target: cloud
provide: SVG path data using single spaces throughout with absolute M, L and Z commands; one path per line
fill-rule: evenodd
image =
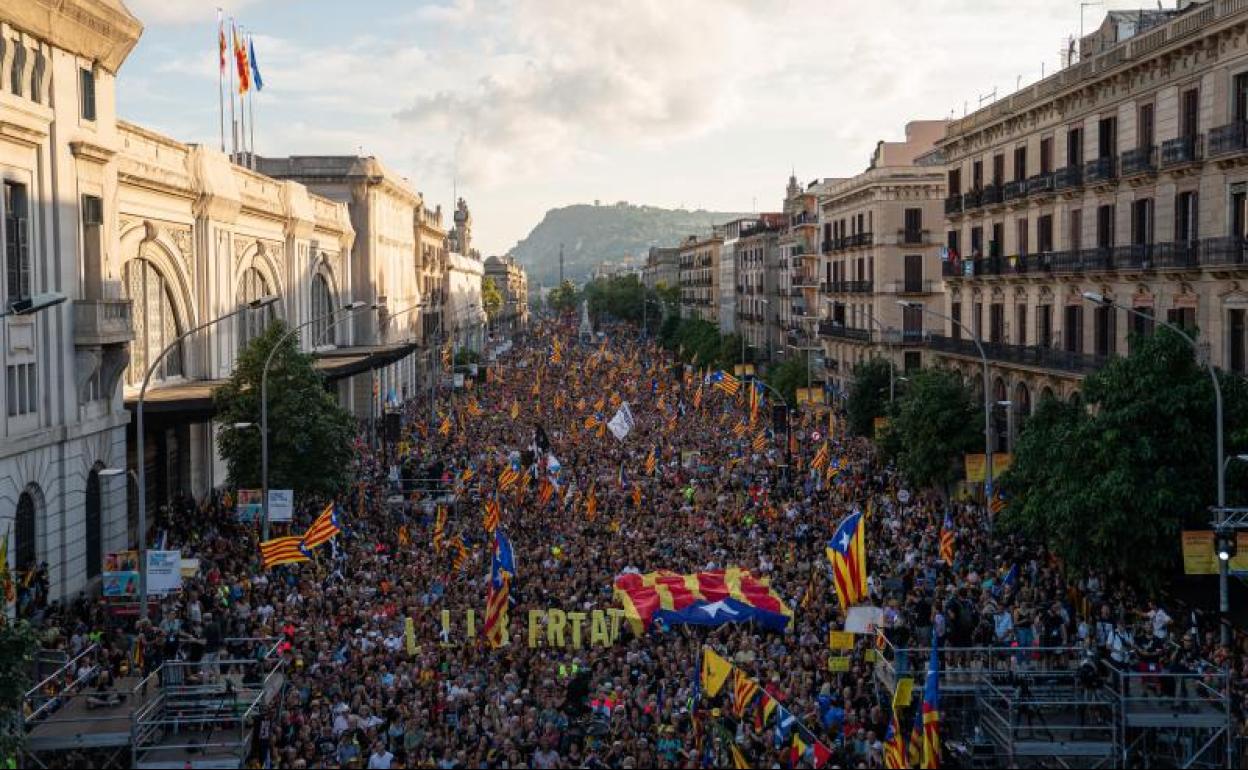
M 227 16 L 236 14 L 242 8 L 254 4 L 257 0 L 218 0 L 214 3 L 207 0 L 126 0 L 126 4 L 130 11 L 146 25 L 175 25 L 197 23 L 215 19 L 217 6 L 221 7 Z

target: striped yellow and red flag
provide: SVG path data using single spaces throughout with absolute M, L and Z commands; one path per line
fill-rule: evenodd
M 510 575 L 503 573 L 499 578 L 497 586 L 492 581 L 487 596 L 484 631 L 487 641 L 491 648 L 499 648 L 509 641 L 507 630 L 509 619 L 508 611 Z
M 302 547 L 309 551 L 322 545 L 337 535 L 341 530 L 336 507 L 332 500 L 326 506 L 305 532 L 302 538 Z
M 308 553 L 301 545 L 303 538 L 297 535 L 292 535 L 263 541 L 259 545 L 263 569 L 267 570 L 280 565 L 311 561 Z
M 817 452 L 810 464 L 811 468 L 817 471 L 822 471 L 827 465 L 830 459 L 830 450 L 827 442 L 825 441 Z
M 748 708 L 761 689 L 758 684 L 748 677 L 739 669 L 733 669 L 733 676 L 732 690 L 733 712 L 739 718 L 744 717 Z
M 446 524 L 447 512 L 444 506 L 438 506 L 436 510 L 432 544 L 435 552 L 440 553 L 441 551 Z
M 640 483 L 635 483 L 632 495 L 633 503 L 636 508 L 640 509 L 642 500 L 642 493 Z
M 493 534 L 500 522 L 501 518 L 501 506 L 497 499 L 491 499 L 486 501 L 485 506 L 485 514 L 483 524 L 484 528 L 488 533 Z
M 592 483 L 585 497 L 586 513 L 587 517 L 590 522 L 594 521 L 597 515 L 598 503 L 594 486 Z
M 759 431 L 753 440 L 752 445 L 755 452 L 762 452 L 766 447 L 766 435 L 765 431 Z

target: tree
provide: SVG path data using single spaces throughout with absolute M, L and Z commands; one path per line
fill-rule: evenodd
M 797 388 L 806 386 L 808 373 L 804 358 L 791 358 L 776 366 L 771 366 L 765 379 L 771 386 L 782 395 L 790 407 L 796 405 L 796 392 Z
M 492 276 L 488 276 L 483 278 L 481 291 L 482 305 L 485 312 L 490 321 L 496 320 L 498 315 L 502 308 L 503 304 L 503 297 Z
M 888 397 L 892 372 L 890 363 L 884 358 L 874 358 L 859 363 L 854 369 L 846 403 L 847 419 L 847 427 L 852 434 L 859 436 L 872 436 L 874 432 L 874 419 L 887 415 L 890 408 Z
M 294 490 L 297 494 L 334 495 L 344 490 L 351 481 L 350 468 L 355 421 L 351 414 L 339 407 L 334 396 L 325 390 L 323 378 L 312 366 L 313 357 L 298 350 L 296 334 L 282 341 L 268 372 L 269 488 Z M 269 354 L 289 329 L 280 321 L 269 324 L 264 333 L 252 340 L 240 355 L 230 379 L 213 396 L 217 411 L 219 447 L 227 465 L 229 485 L 244 488 L 261 487 L 260 397 L 262 369 Z M 258 429 L 234 429 L 235 423 L 252 423 Z
M 884 442 L 895 449 L 899 467 L 911 482 L 921 487 L 936 487 L 948 492 L 949 485 L 960 475 L 960 461 L 965 452 L 973 450 L 982 439 L 982 418 L 972 393 L 956 372 L 943 369 L 925 369 L 913 375 L 905 394 L 896 404 L 889 428 L 891 435 Z
M 1206 370 L 1196 362 L 1189 346 L 1175 334 L 1160 328 L 1153 336 L 1133 338 L 1129 357 L 1116 359 L 1084 381 L 1082 407 L 1045 400 L 1023 427 L 1012 466 L 1001 481 L 1010 498 L 1002 519 L 1003 525 L 1044 542 L 1071 568 L 1106 567 L 1145 585 L 1157 586 L 1177 564 L 1182 527 L 1208 528 L 1212 515 L 1207 508 L 1216 502 L 1216 462 L 1213 388 Z M 1243 379 L 1222 376 L 1228 454 L 1248 446 L 1248 393 Z M 1228 505 L 1242 504 L 1245 473 L 1233 462 L 1227 479 Z
M 575 309 L 579 301 L 578 293 L 574 284 L 569 280 L 565 279 L 561 284 L 550 291 L 547 298 L 547 304 L 558 313 L 566 313 Z
M 25 620 L 9 624 L 0 618 L 0 757 L 12 758 L 19 755 L 25 737 L 21 726 L 22 700 L 25 693 L 31 685 L 30 677 L 34 656 L 38 646 L 35 632 Z

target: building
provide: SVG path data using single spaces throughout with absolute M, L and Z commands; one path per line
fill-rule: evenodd
M 357 313 L 353 321 L 355 342 L 361 345 L 406 345 L 401 357 L 383 368 L 358 374 L 352 384 L 353 404 L 357 415 L 374 416 L 382 407 L 372 395 L 377 392 L 383 402 L 405 399 L 421 391 L 429 360 L 425 351 L 417 351 L 415 341 L 424 339 L 422 303 L 435 307 L 441 297 L 424 294 L 421 273 L 425 259 L 421 230 L 425 226 L 423 197 L 403 178 L 392 172 L 373 156 L 294 156 L 282 158 L 257 158 L 257 169 L 263 174 L 304 184 L 315 193 L 347 205 L 356 235 L 351 255 L 352 277 L 356 299 L 379 307 L 377 313 Z
M 736 302 L 737 332 L 742 336 L 745 346 L 752 349 L 754 360 L 771 360 L 774 340 L 772 330 L 777 328 L 778 292 L 777 270 L 780 252 L 778 242 L 780 232 L 787 226 L 788 217 L 781 213 L 761 214 L 756 225 L 740 231 L 734 249 L 737 266 Z
M 819 309 L 820 212 L 819 197 L 829 186 L 840 180 L 827 179 L 810 183 L 806 188 L 800 187 L 795 177 L 790 175 L 783 208 L 787 221 L 777 240 L 776 299 L 776 350 L 780 357 L 801 357 L 807 364 L 808 372 L 813 374 L 815 356 L 822 353 L 816 326 Z
M 526 272 L 512 256 L 501 257 L 493 256 L 484 261 L 484 277 L 493 280 L 502 297 L 502 306 L 496 318 L 490 320 L 493 333 L 511 337 L 525 330 L 528 323 L 528 286 Z
M 718 325 L 719 319 L 719 283 L 721 251 L 723 239 L 719 232 L 705 236 L 689 236 L 679 247 L 679 261 L 678 278 L 681 294 L 681 317 L 699 319 Z
M 448 253 L 447 245 L 448 233 L 443 225 L 442 208 L 440 204 L 433 208 L 422 205 L 416 215 L 417 228 L 418 282 L 422 303 L 420 328 L 422 344 L 428 346 L 433 334 L 439 325 L 438 320 L 442 315 L 445 298 L 445 281 Z
M 481 297 L 481 286 L 484 275 L 484 266 L 479 251 L 472 248 L 472 215 L 462 196 L 457 202 L 454 217 L 455 224 L 448 237 L 449 254 L 444 282 L 445 300 L 439 339 L 450 339 L 457 348 L 465 347 L 478 352 L 483 349 L 484 333 L 487 320 Z
M 718 326 L 721 334 L 728 335 L 737 333 L 737 300 L 736 287 L 738 283 L 736 249 L 736 244 L 743 231 L 748 232 L 758 225 L 759 221 L 758 217 L 747 217 L 733 220 L 716 227 L 722 231 L 722 238 L 715 296 Z
M 642 272 L 642 280 L 647 289 L 652 290 L 661 287 L 675 287 L 679 285 L 679 247 L 662 247 L 652 246 L 649 250 L 644 268 Z
M 212 422 L 212 389 L 231 372 L 239 349 L 276 317 L 296 325 L 322 316 L 353 298 L 351 251 L 354 233 L 346 206 L 313 194 L 298 183 L 276 180 L 232 164 L 213 148 L 189 145 L 116 119 L 113 76 L 141 33 L 141 25 L 115 0 L 35 1 L 1 7 L 0 162 L 4 306 L 50 290 L 67 295 L 71 301 L 31 315 L 3 318 L 3 439 L 0 443 L 0 531 L 11 533 L 10 566 L 19 570 L 47 562 L 47 599 L 68 598 L 89 587 L 100 573 L 104 554 L 138 545 L 137 512 L 124 469 L 144 467 L 150 523 L 158 527 L 158 509 L 178 493 L 201 495 L 224 480 Z M 301 340 L 306 350 L 319 341 L 326 352 L 351 343 L 351 330 L 322 322 Z M 143 458 L 137 457 L 132 413 L 148 370 Z M 248 310 L 177 343 L 181 336 L 269 295 L 278 300 L 262 310 Z M 340 365 L 321 361 L 330 378 L 343 376 Z M 364 354 L 355 362 L 367 368 L 375 359 Z
M 1242 374 L 1248 357 L 1248 259 L 1245 250 L 1248 213 L 1248 6 L 1220 0 L 1189 5 L 1158 19 L 1143 33 L 1111 18 L 1080 45 L 1095 54 L 984 109 L 950 123 L 940 147 L 949 163 L 946 214 L 945 313 L 958 322 L 944 322 L 930 344 L 939 358 L 979 380 L 979 358 L 969 337 L 979 335 L 990 359 L 992 398 L 1009 404 L 1010 414 L 997 413 L 997 446 L 1004 451 L 1040 397 L 1077 398 L 1083 379 L 1112 355 L 1127 353 L 1131 333 L 1152 334 L 1155 317 L 1192 329 L 1214 365 Z M 1133 312 L 1086 302 L 1083 292 L 1098 293 Z
M 898 372 L 926 365 L 923 345 L 926 316 L 921 307 L 901 307 L 901 301 L 938 306 L 941 300 L 939 223 L 943 220 L 944 172 L 933 146 L 944 135 L 945 121 L 912 121 L 906 125 L 904 142 L 878 142 L 866 171 L 829 186 L 820 197 L 822 237 L 819 275 L 809 277 L 819 282 L 819 335 L 822 341 L 824 365 L 829 383 L 841 393 L 847 388 L 855 365 L 869 358 L 886 357 Z

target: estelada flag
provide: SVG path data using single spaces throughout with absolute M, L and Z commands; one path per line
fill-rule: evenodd
M 765 628 L 784 631 L 792 617 L 792 612 L 765 578 L 755 577 L 750 571 L 737 567 L 689 574 L 681 574 L 664 570 L 645 574 L 627 573 L 616 578 L 613 593 L 624 609 L 626 617 L 639 634 L 657 618 L 663 620 L 668 626 L 685 624 L 718 626 L 726 623 L 752 621 Z
M 293 535 L 263 541 L 259 545 L 263 568 L 267 570 L 279 565 L 311 561 L 307 552 L 301 545 L 303 538 L 297 535 Z

